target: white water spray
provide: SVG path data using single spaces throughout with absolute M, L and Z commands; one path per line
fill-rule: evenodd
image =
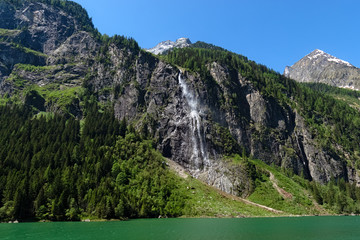
M 203 133 L 202 135 L 201 124 L 201 117 L 199 111 L 199 105 L 197 100 L 192 92 L 188 88 L 185 81 L 182 78 L 182 74 L 180 71 L 178 78 L 179 84 L 182 90 L 182 94 L 186 101 L 190 109 L 190 114 L 187 115 L 190 117 L 190 124 L 192 143 L 192 154 L 191 159 L 195 160 L 195 166 L 199 167 L 204 164 L 208 164 L 208 161 L 205 144 L 204 143 L 205 138 Z

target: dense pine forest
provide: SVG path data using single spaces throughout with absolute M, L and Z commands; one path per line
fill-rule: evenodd
M 0 211 L 0 220 L 25 219 L 62 220 L 79 220 L 81 216 L 88 216 L 100 218 L 156 217 L 160 215 L 175 216 L 180 215 L 184 204 L 184 197 L 177 190 L 177 180 L 166 168 L 164 160 L 160 154 L 154 150 L 152 141 L 135 131 L 133 127 L 127 124 L 125 119 L 120 122 L 115 119 L 113 113 L 109 111 L 100 112 L 96 105 L 89 105 L 87 113 L 87 117 L 84 122 L 53 113 L 34 114 L 30 107 L 13 105 L 0 107 L 0 133 L 1 137 L 0 170 L 0 196 L 2 204 Z

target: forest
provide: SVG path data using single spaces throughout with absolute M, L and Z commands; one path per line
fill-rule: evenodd
M 50 220 L 54 221 L 67 220 L 78 220 L 85 217 L 104 219 L 116 218 L 121 219 L 142 217 L 175 216 L 181 215 L 185 198 L 178 189 L 177 178 L 168 170 L 161 154 L 154 149 L 153 142 L 137 132 L 131 124 L 127 124 L 126 119 L 119 121 L 114 118 L 113 112 L 106 110 L 101 112 L 95 104 L 90 104 L 87 108 L 87 118 L 83 121 L 51 113 L 41 113 L 35 114 L 29 106 L 9 105 L 0 107 L 0 144 L 2 145 L 0 155 L 0 213 L 0 220 L 4 221 L 18 219 Z

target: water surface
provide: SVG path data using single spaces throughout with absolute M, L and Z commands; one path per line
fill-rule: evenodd
M 0 224 L 0 239 L 34 239 L 38 240 L 47 239 L 127 239 L 156 239 L 154 240 L 183 239 L 187 240 L 196 239 L 230 239 L 245 240 L 254 239 L 259 240 L 263 239 L 270 240 L 289 240 L 304 239 L 309 240 L 313 239 L 319 240 L 323 239 L 330 240 L 341 240 L 360 239 L 360 217 L 356 216 L 342 216 L 338 217 L 305 217 L 261 218 L 229 219 L 149 219 L 133 220 L 121 222 L 65 222 L 43 223 L 28 223 L 10 224 L 6 223 Z

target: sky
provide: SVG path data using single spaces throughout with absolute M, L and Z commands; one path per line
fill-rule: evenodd
M 95 25 L 101 33 L 111 36 L 115 34 L 134 38 L 142 48 L 151 48 L 161 41 L 170 40 L 174 41 L 181 37 L 188 37 L 192 42 L 201 41 L 213 44 L 242 55 L 277 71 L 283 73 L 285 66 L 290 66 L 315 49 L 320 49 L 332 55 L 349 62 L 355 66 L 360 67 L 360 1 L 356 0 L 253 0 L 170 0 L 75 0 L 87 10 Z

